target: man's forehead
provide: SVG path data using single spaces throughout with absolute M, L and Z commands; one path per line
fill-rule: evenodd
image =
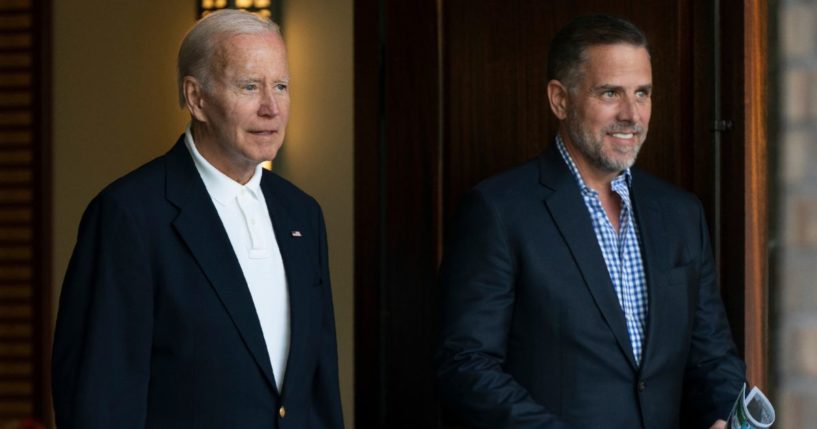
M 587 47 L 582 53 L 582 63 L 585 64 L 592 61 L 607 60 L 605 61 L 627 59 L 637 60 L 647 64 L 651 63 L 650 53 L 645 46 L 632 45 L 628 43 L 610 43 L 612 44 L 592 45 Z
M 271 53 L 275 56 L 280 56 L 281 63 L 285 66 L 287 65 L 286 50 L 282 37 L 273 31 L 268 32 L 250 33 L 234 33 L 221 35 L 214 45 L 213 65 L 217 68 L 222 70 L 231 67 L 244 65 L 247 58 L 251 58 L 261 52 Z
M 216 52 L 220 51 L 225 52 L 233 51 L 251 45 L 267 46 L 271 49 L 284 49 L 283 41 L 281 37 L 278 33 L 271 31 L 263 31 L 265 32 L 243 33 L 223 33 L 215 36 L 214 48 Z
M 585 78 L 593 76 L 599 77 L 604 76 L 634 77 L 639 76 L 645 80 L 644 84 L 649 84 L 651 80 L 651 61 L 649 53 L 645 47 L 626 44 L 613 44 L 611 45 L 596 45 L 588 47 L 583 53 L 583 60 L 580 66 L 580 73 Z

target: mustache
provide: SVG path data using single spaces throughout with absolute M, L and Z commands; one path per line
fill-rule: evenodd
M 602 130 L 606 133 L 630 133 L 639 134 L 643 133 L 647 128 L 641 124 L 633 123 L 629 123 L 627 124 L 615 124 L 607 126 Z

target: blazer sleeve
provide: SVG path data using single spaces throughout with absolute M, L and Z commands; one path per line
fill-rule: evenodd
M 515 299 L 516 263 L 505 227 L 498 212 L 476 189 L 465 196 L 458 216 L 451 226 L 440 272 L 441 294 L 441 336 L 435 360 L 440 396 L 445 406 L 471 428 L 511 428 L 563 429 L 568 427 L 533 398 L 504 368 L 509 330 Z
M 337 359 L 337 345 L 330 277 L 325 223 L 320 207 L 317 207 L 318 220 L 320 267 L 321 265 L 320 280 L 323 291 L 321 295 L 324 299 L 318 362 L 312 390 L 313 394 L 312 413 L 310 417 L 310 428 L 333 429 L 343 429 L 344 425 L 342 413 L 339 384 L 339 373 Z
M 696 306 L 691 337 L 691 343 L 684 380 L 684 408 L 688 409 L 684 414 L 693 420 L 691 427 L 708 427 L 718 419 L 726 419 L 745 380 L 745 365 L 738 355 L 732 336 L 724 308 L 716 282 L 716 273 L 703 209 L 698 201 L 697 208 L 698 232 L 700 273 Z
M 149 379 L 152 329 L 152 284 L 147 256 L 140 232 L 132 218 L 112 197 L 102 194 L 92 201 L 83 216 L 76 245 L 62 287 L 52 357 L 52 387 L 56 421 L 60 429 L 144 428 L 146 420 L 146 403 Z

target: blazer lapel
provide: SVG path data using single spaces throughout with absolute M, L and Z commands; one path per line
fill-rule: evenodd
M 658 332 L 667 332 L 667 323 L 672 323 L 673 319 L 677 316 L 671 308 L 664 308 L 672 298 L 668 295 L 666 274 L 671 267 L 667 246 L 662 243 L 668 243 L 668 235 L 662 209 L 656 199 L 643 184 L 638 175 L 634 173 L 632 196 L 639 232 L 642 250 L 642 259 L 644 267 L 648 292 L 648 315 L 642 363 L 642 368 L 653 358 L 657 350 L 659 341 Z
M 270 361 L 260 324 L 247 284 L 226 232 L 209 195 L 196 169 L 182 137 L 166 156 L 167 199 L 179 208 L 179 214 L 172 224 L 191 252 L 225 307 L 243 340 L 273 390 L 276 390 Z
M 290 304 L 290 348 L 282 391 L 287 391 L 291 380 L 307 380 L 309 375 L 304 373 L 307 367 L 305 359 L 309 328 L 311 304 L 309 297 L 314 282 L 318 280 L 315 265 L 310 262 L 317 259 L 309 254 L 309 248 L 316 242 L 318 232 L 305 227 L 302 217 L 291 213 L 292 208 L 286 207 L 273 182 L 272 173 L 265 173 L 261 185 L 272 221 L 276 239 L 283 261 L 287 280 Z
M 540 158 L 540 180 L 543 185 L 553 191 L 545 198 L 545 203 L 554 221 L 561 233 L 573 257 L 596 304 L 614 335 L 621 349 L 635 370 L 638 366 L 635 361 L 626 325 L 625 318 L 608 273 L 593 227 L 577 185 L 555 145 L 551 146 Z

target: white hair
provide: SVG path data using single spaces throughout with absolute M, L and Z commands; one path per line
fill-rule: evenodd
M 280 35 L 280 29 L 278 25 L 267 18 L 244 11 L 232 9 L 223 9 L 210 14 L 199 20 L 188 32 L 181 44 L 177 60 L 177 80 L 180 106 L 183 107 L 187 104 L 183 86 L 184 77 L 191 76 L 200 81 L 207 88 L 213 67 L 213 56 L 224 36 L 270 32 Z

